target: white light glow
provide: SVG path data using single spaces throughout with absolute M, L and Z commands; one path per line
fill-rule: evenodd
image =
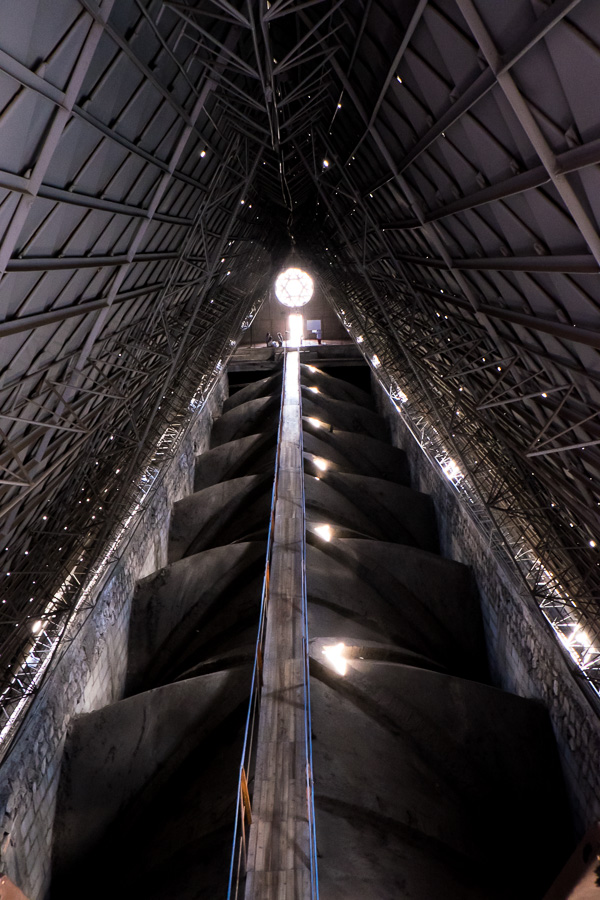
M 371 361 L 374 368 L 379 368 L 381 364 L 379 359 L 377 355 L 376 354 L 372 357 Z
M 338 644 L 325 647 L 322 652 L 337 673 L 343 676 L 347 673 L 347 661 L 343 654 L 347 646 L 343 643 L 338 643 Z
M 292 314 L 288 318 L 288 325 L 289 335 L 288 346 L 299 346 L 303 338 L 304 326 L 304 320 L 302 315 Z
M 325 459 L 318 457 L 313 457 L 313 462 L 317 468 L 324 472 L 327 468 L 327 462 Z
M 443 463 L 442 468 L 444 475 L 450 480 L 454 480 L 463 476 L 460 469 L 454 460 L 448 459 Z
M 38 621 L 33 622 L 31 626 L 31 631 L 35 634 L 36 634 L 42 629 L 43 623 L 41 620 L 36 620 Z
M 324 422 L 322 422 L 316 418 L 312 417 L 308 417 L 307 421 L 314 427 L 323 427 Z
M 312 386 L 307 389 L 314 393 L 320 393 L 319 389 L 317 387 L 313 386 Z
M 308 365 L 307 364 L 307 368 L 312 372 L 316 372 L 317 370 L 314 366 Z
M 304 271 L 298 268 L 291 267 L 280 273 L 275 282 L 275 293 L 279 301 L 284 305 L 290 307 L 299 307 L 304 305 L 309 302 L 313 294 L 314 288 L 314 284 L 312 278 Z
M 333 532 L 332 533 L 331 525 L 324 525 L 316 526 L 314 530 L 317 535 L 327 542 L 331 541 L 332 536 Z

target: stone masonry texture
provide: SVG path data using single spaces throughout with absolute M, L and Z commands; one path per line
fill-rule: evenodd
M 127 545 L 117 564 L 94 600 L 92 610 L 80 610 L 81 623 L 75 638 L 52 667 L 9 753 L 0 766 L 0 814 L 3 823 L 0 838 L 1 869 L 32 900 L 43 900 L 48 894 L 51 865 L 52 828 L 65 739 L 72 718 L 119 700 L 123 693 L 126 670 L 129 612 L 136 581 L 167 564 L 167 543 L 171 510 L 174 503 L 193 491 L 194 458 L 208 448 L 213 418 L 219 415 L 227 392 L 227 379 L 223 376 L 215 385 L 202 409 L 196 413 L 173 459 L 168 462 L 165 473 L 131 536 L 126 535 Z
M 434 467 L 422 451 L 384 391 L 374 379 L 378 408 L 389 422 L 393 444 L 405 450 L 409 459 L 413 487 L 431 495 L 436 509 L 442 554 L 470 566 L 481 605 L 492 681 L 501 688 L 542 703 L 548 710 L 556 740 L 572 814 L 575 834 L 580 837 L 600 816 L 600 771 L 597 762 L 600 757 L 600 704 L 595 708 L 578 683 L 575 667 L 566 656 L 534 600 L 517 584 L 489 550 L 488 542 L 438 467 Z M 548 785 L 548 791 L 559 790 L 560 786 Z

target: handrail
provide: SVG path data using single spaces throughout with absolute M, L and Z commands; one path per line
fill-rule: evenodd
M 302 470 L 302 518 L 304 525 L 302 533 L 302 596 L 304 660 L 304 699 L 305 721 L 305 738 L 307 765 L 306 770 L 307 794 L 309 825 L 311 888 L 311 900 L 319 900 L 316 829 L 314 798 L 313 759 L 311 718 L 310 679 L 310 666 L 306 562 L 306 518 L 305 487 L 303 467 L 303 429 L 301 423 L 300 434 L 300 455 Z M 299 383 L 299 415 L 302 424 L 302 406 L 301 373 L 300 366 L 298 371 Z
M 251 680 L 250 695 L 238 781 L 236 809 L 228 887 L 227 900 L 238 900 L 239 890 L 247 855 L 246 842 L 246 822 L 251 825 L 252 817 L 247 780 L 252 758 L 262 685 L 262 663 L 266 624 L 266 613 L 269 597 L 269 579 L 273 541 L 272 537 L 278 491 L 280 454 L 287 365 L 287 347 L 283 359 L 283 374 L 279 421 L 277 433 L 277 445 L 266 556 L 265 573 L 263 581 L 257 639 Z M 304 526 L 302 532 L 302 576 L 301 595 L 303 634 L 303 678 L 306 778 L 309 830 L 310 890 L 311 900 L 319 900 L 314 793 L 311 718 L 306 562 L 305 496 L 304 479 L 302 475 L 301 503 Z M 298 373 L 299 416 L 301 423 L 302 405 L 299 368 Z M 300 459 L 303 466 L 303 434 L 300 426 Z
M 279 462 L 285 386 L 286 356 L 284 352 L 283 363 L 283 372 L 273 485 L 271 499 L 271 508 L 267 541 L 265 571 L 263 579 L 257 636 L 250 689 L 250 694 L 238 780 L 236 810 L 227 896 L 227 900 L 237 900 L 242 865 L 245 861 L 246 844 L 245 821 L 251 822 L 251 812 L 248 808 L 247 789 L 247 779 L 252 757 L 253 745 L 261 688 L 261 684 L 257 676 L 262 670 L 262 664 L 266 619 L 266 610 L 269 594 L 269 580 L 272 546 L 272 535 L 275 516 L 279 473 Z

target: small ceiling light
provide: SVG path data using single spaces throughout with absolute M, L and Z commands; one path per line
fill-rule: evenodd
M 335 645 L 331 645 L 323 648 L 323 654 L 327 659 L 338 674 L 345 675 L 347 670 L 347 661 L 344 655 L 346 645 L 342 642 Z
M 325 459 L 318 457 L 313 457 L 313 462 L 317 468 L 324 472 L 327 468 L 327 462 Z M 590 541 L 590 546 L 592 543 Z
M 314 285 L 313 280 L 308 273 L 298 268 L 293 267 L 285 270 L 278 275 L 275 284 L 275 293 L 279 301 L 284 305 L 292 308 L 303 306 L 310 301 L 314 290 Z
M 332 535 L 332 530 L 330 525 L 326 524 L 315 527 L 314 532 L 320 537 L 327 542 L 331 541 Z
M 589 540 L 589 545 L 591 548 L 595 548 L 597 546 L 596 541 L 592 539 L 593 540 Z
M 442 465 L 442 469 L 447 479 L 451 481 L 462 477 L 462 474 L 456 462 L 451 459 L 447 459 L 445 463 Z
M 319 390 L 317 387 L 313 386 L 312 386 L 307 389 L 310 391 L 317 394 L 321 392 Z
M 31 626 L 31 630 L 34 634 L 38 634 L 41 630 L 43 626 L 43 624 L 42 620 L 38 620 L 34 622 L 33 622 Z
M 316 418 L 312 417 L 308 417 L 307 421 L 314 427 L 322 427 L 323 423 L 319 420 Z
M 200 157 L 203 158 L 206 156 L 206 150 L 202 150 L 200 153 Z
M 397 75 L 396 78 L 397 82 L 401 84 L 403 83 L 401 77 Z
M 326 159 L 324 159 L 322 163 L 323 168 L 328 168 L 329 166 L 329 161 Z

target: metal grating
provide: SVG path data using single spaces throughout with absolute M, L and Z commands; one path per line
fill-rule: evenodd
M 0 527 L 3 559 L 0 670 L 13 705 L 30 688 L 13 677 L 31 649 L 32 628 L 73 569 L 82 584 L 130 508 L 132 484 L 139 485 L 170 417 L 176 424 L 199 385 L 206 384 L 252 308 L 260 301 L 293 238 L 353 330 L 366 341 L 386 378 L 409 396 L 416 422 L 428 421 L 474 486 L 481 508 L 509 542 L 523 540 L 533 549 L 530 586 L 542 599 L 559 591 L 577 618 L 557 631 L 595 684 L 598 624 L 600 465 L 600 240 L 598 227 L 600 160 L 600 29 L 595 0 L 517 0 L 492 6 L 482 0 L 265 0 L 198 0 L 183 3 L 158 0 L 58 0 L 50 5 L 24 0 L 1 10 L 0 59 Z M 61 597 L 61 622 L 78 599 L 76 588 Z

